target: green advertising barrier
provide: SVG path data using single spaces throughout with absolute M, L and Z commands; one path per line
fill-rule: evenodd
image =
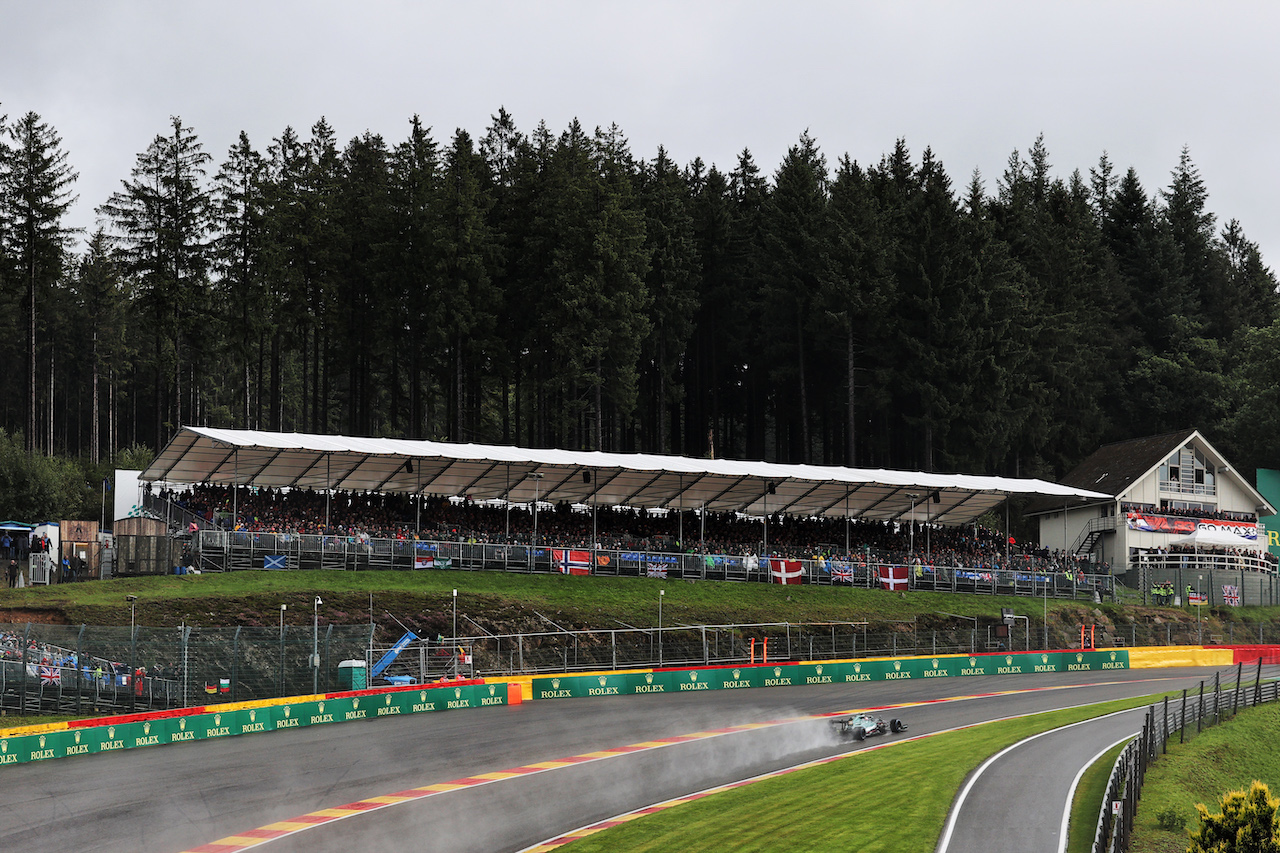
M 1128 668 L 1128 652 L 1123 650 L 1102 651 L 1017 653 L 999 655 L 944 655 L 928 658 L 910 658 L 794 664 L 752 665 L 639 673 L 535 677 L 532 681 L 533 699 L 552 699 L 661 692 L 672 693 L 717 689 L 738 689 L 939 678 L 1080 671 L 1097 671 Z
M 0 739 L 0 766 L 27 762 L 272 731 L 331 723 L 345 722 L 390 716 L 507 704 L 507 685 L 502 683 L 435 687 L 360 696 L 347 696 L 311 701 L 230 710 L 55 731 Z

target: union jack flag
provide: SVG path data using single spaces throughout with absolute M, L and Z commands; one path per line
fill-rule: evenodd
M 853 583 L 853 574 L 851 570 L 847 568 L 832 567 L 831 572 L 833 581 L 839 581 L 847 583 Z
M 43 665 L 39 667 L 39 674 L 42 685 L 60 686 L 61 681 L 61 670 L 59 667 Z
M 646 567 L 646 576 L 650 578 L 657 578 L 666 579 L 668 575 L 668 571 L 666 567 L 658 564 L 648 564 Z
M 1225 604 L 1233 606 L 1241 606 L 1241 597 L 1239 587 L 1234 585 L 1223 585 L 1223 600 Z

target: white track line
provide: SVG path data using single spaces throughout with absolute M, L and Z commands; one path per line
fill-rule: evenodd
M 1112 748 L 1137 736 L 1140 732 L 1133 732 L 1119 739 L 1103 749 L 1087 761 L 1078 771 L 1073 779 L 1066 797 L 1060 831 L 1059 853 L 1065 853 L 1068 845 L 1068 837 L 1069 825 L 1075 793 L 1080 780 L 1085 772 Z
M 960 792 L 950 814 L 936 853 L 946 853 L 962 807 L 970 791 L 987 768 L 1006 754 L 1023 745 L 1046 735 L 1122 714 L 1129 713 L 1136 709 L 1131 708 L 1096 717 L 1070 724 L 1033 735 L 1002 750 L 988 759 L 974 772 Z

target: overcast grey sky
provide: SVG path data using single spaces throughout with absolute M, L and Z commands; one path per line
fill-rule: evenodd
M 71 224 L 85 228 L 171 114 L 184 118 L 219 164 L 242 128 L 260 151 L 289 124 L 303 135 L 316 119 L 326 115 L 342 142 L 369 129 L 393 144 L 404 138 L 414 112 L 445 142 L 459 126 L 479 136 L 502 105 L 527 133 L 542 119 L 557 133 L 575 116 L 588 128 L 617 122 L 638 157 L 650 158 L 661 143 L 682 164 L 698 156 L 727 170 L 745 146 L 768 174 L 807 127 L 832 163 L 843 152 L 863 162 L 875 161 L 902 136 L 916 156 L 930 145 L 961 190 L 976 167 L 991 193 L 1012 149 L 1026 150 L 1043 131 L 1056 175 L 1088 171 L 1105 149 L 1120 170 L 1134 165 L 1149 193 L 1165 186 L 1185 144 L 1202 175 L 1219 225 L 1236 217 L 1273 267 L 1280 248 L 1280 209 L 1270 196 L 1277 182 L 1275 85 L 1280 81 L 1280 6 L 1264 2 L 809 2 L 334 2 L 330 0 L 166 2 L 0 0 L 0 113 L 37 112 L 57 128 L 80 176 Z

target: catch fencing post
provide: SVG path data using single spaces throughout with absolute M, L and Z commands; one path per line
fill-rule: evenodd
M 1168 712 L 1168 696 L 1166 695 L 1163 702 L 1163 726 L 1161 734 L 1161 750 L 1162 754 L 1167 754 L 1167 747 L 1168 725 L 1169 721 Z
M 1180 743 L 1185 743 L 1186 715 L 1186 711 L 1187 689 L 1183 689 L 1181 717 L 1181 724 L 1179 729 L 1180 733 Z
M 1261 697 L 1261 683 L 1262 661 L 1261 655 L 1258 660 L 1257 673 L 1255 680 L 1254 702 L 1253 703 L 1255 707 L 1259 704 Z
M 1238 714 L 1239 700 L 1242 682 L 1242 672 L 1243 662 L 1238 663 L 1236 682 L 1233 691 L 1233 706 L 1232 715 Z
M 1201 679 L 1197 715 L 1197 733 L 1199 734 L 1202 730 L 1202 724 L 1204 712 L 1204 680 Z
M 1220 692 L 1221 688 L 1220 673 L 1215 673 L 1213 711 L 1214 719 L 1214 726 L 1220 722 Z

